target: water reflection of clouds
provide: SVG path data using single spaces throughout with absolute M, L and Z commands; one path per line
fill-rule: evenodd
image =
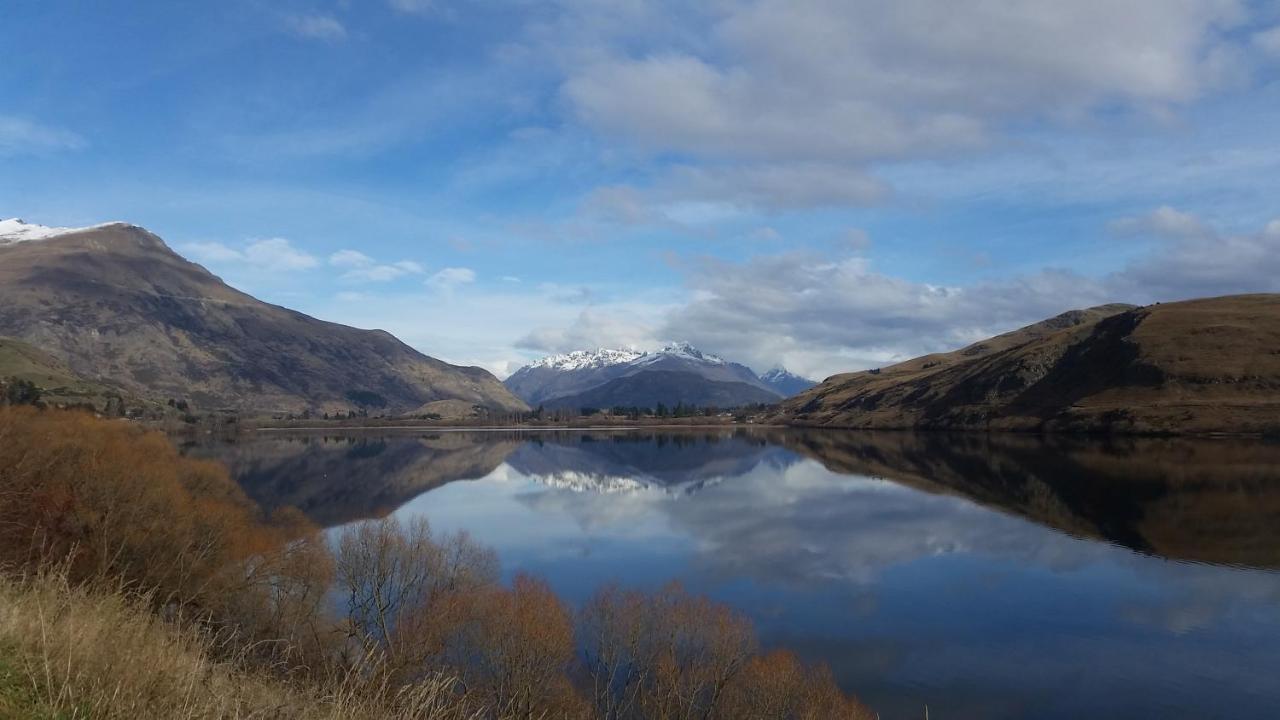
M 884 568 L 930 556 L 975 552 L 1041 560 L 1066 568 L 1080 561 L 1078 541 L 1041 529 L 1028 522 L 986 510 L 956 497 L 924 494 L 886 480 L 835 474 L 810 460 L 781 466 L 761 462 L 694 495 L 676 498 L 653 490 L 620 495 L 553 490 L 521 494 L 521 501 L 533 510 L 572 517 L 579 527 L 592 530 L 627 525 L 637 518 L 657 512 L 669 519 L 670 527 L 697 549 L 697 562 L 709 572 L 727 577 L 747 576 L 759 582 L 810 585 L 836 581 L 870 583 Z
M 465 527 L 526 557 L 583 556 L 594 542 L 631 543 L 638 555 L 655 542 L 676 543 L 701 575 L 784 587 L 826 589 L 875 585 L 886 570 L 936 558 L 971 556 L 1041 572 L 1069 574 L 1100 566 L 1131 577 L 1133 583 L 1159 588 L 1116 609 L 1128 622 L 1157 624 L 1175 632 L 1189 632 L 1240 606 L 1280 604 L 1280 575 L 1166 561 L 1102 542 L 1076 538 L 1012 514 L 991 510 L 960 495 L 924 492 L 887 479 L 834 472 L 814 461 L 774 448 L 728 441 L 681 447 L 680 461 L 645 474 L 643 444 L 569 443 L 526 444 L 481 480 L 428 493 L 419 500 L 436 507 L 448 526 Z M 964 579 L 969 585 L 992 581 L 977 574 Z M 710 454 L 708 463 L 699 463 L 699 448 Z
M 1249 475 L 1219 470 L 1242 449 L 1216 445 L 1145 453 L 1078 442 L 1063 450 L 1022 438 L 1006 443 L 970 436 L 950 445 L 942 438 L 901 435 L 865 441 L 858 434 L 783 437 L 785 447 L 732 438 L 667 443 L 564 436 L 533 441 L 453 438 L 447 454 L 398 453 L 395 442 L 376 458 L 359 458 L 360 466 L 404 468 L 393 486 L 372 471 L 311 497 L 342 499 L 369 486 L 388 496 L 457 477 L 407 503 L 399 513 L 428 515 L 440 531 L 466 529 L 498 550 L 506 567 L 542 573 L 569 599 L 579 601 L 605 581 L 652 586 L 676 577 L 733 603 L 756 618 L 765 639 L 830 662 L 839 678 L 875 702 L 885 716 L 910 716 L 926 701 L 946 704 L 947 717 L 1210 716 L 1223 714 L 1222 697 L 1234 708 L 1256 710 L 1280 703 L 1272 678 L 1280 636 L 1280 573 L 1171 560 L 1127 548 L 1159 548 L 1171 555 L 1275 568 L 1273 508 L 1280 508 L 1280 485 L 1268 471 Z M 1271 450 L 1243 447 L 1250 468 L 1280 468 Z
M 1280 607 L 1280 574 L 1164 560 L 1098 541 L 1076 538 L 1009 514 L 986 509 L 960 496 L 925 493 L 887 480 L 834 473 L 809 460 L 784 464 L 759 462 L 695 494 L 678 497 L 651 488 L 629 493 L 594 493 L 555 487 L 518 494 L 519 502 L 536 513 L 571 519 L 584 533 L 624 535 L 640 542 L 647 531 L 681 538 L 700 574 L 727 580 L 747 578 L 763 585 L 817 589 L 848 594 L 861 616 L 876 606 L 873 588 L 886 570 L 927 559 L 969 555 L 997 563 L 1056 574 L 1080 574 L 1093 566 L 1127 576 L 1132 586 L 1147 588 L 1120 601 L 1113 611 L 1127 624 L 1154 626 L 1174 634 L 1194 633 L 1237 613 Z M 998 583 L 993 577 L 966 576 L 955 592 L 990 592 Z M 660 524 L 637 522 L 656 514 L 666 519 Z M 988 582 L 987 589 L 973 587 Z

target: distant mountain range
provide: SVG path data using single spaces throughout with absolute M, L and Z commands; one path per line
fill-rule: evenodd
M 1070 312 L 950 353 L 929 355 L 880 369 L 838 375 L 783 403 L 773 420 L 800 425 L 860 428 L 1156 433 L 1187 432 L 1280 433 L 1280 295 L 1259 293 L 1145 306 L 1111 305 Z
M 686 343 L 672 343 L 655 352 L 618 349 L 582 350 L 544 358 L 521 368 L 504 382 L 512 392 L 532 406 L 567 409 L 629 407 L 654 408 L 659 405 L 730 408 L 754 404 L 771 404 L 814 384 L 779 368 L 760 377 L 748 367 L 699 350 Z
M 154 234 L 133 225 L 114 223 L 85 228 L 52 228 L 11 220 L 0 221 L 0 332 L 39 349 L 75 378 L 153 400 L 182 399 L 201 411 L 226 409 L 249 414 L 364 411 L 391 414 L 465 415 L 477 407 L 507 412 L 528 408 L 483 368 L 454 366 L 419 353 L 385 331 L 358 329 L 320 320 L 258 300 L 231 287 L 199 265 L 183 259 Z
M 760 380 L 784 398 L 796 395 L 816 385 L 815 381 L 796 375 L 780 367 L 776 367 L 761 375 Z

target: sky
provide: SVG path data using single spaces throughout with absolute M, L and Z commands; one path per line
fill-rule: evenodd
M 1280 3 L 1237 0 L 742 0 L 469 0 L 222 0 L 218 2 L 0 0 L 0 215 L 59 227 L 122 220 L 146 227 L 239 289 L 324 319 L 389 331 L 429 355 L 506 374 L 545 354 L 598 346 L 647 348 L 683 340 L 761 370 L 780 365 L 815 379 L 949 349 L 1068 310 L 1109 302 L 1148 303 L 1227 293 L 1280 291 Z

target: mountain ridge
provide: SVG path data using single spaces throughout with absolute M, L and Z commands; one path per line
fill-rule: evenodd
M 775 367 L 760 375 L 760 380 L 785 398 L 794 396 L 818 384 L 817 382 L 794 374 L 782 367 Z
M 1209 432 L 1280 433 L 1280 294 L 1227 296 L 1145 306 L 1110 305 L 1067 313 L 953 352 L 924 356 L 881 369 L 837 375 L 781 405 L 772 420 L 788 424 L 869 429 L 983 430 L 1150 433 Z
M 779 401 L 783 395 L 748 367 L 702 351 L 686 342 L 672 342 L 655 351 L 601 348 L 552 355 L 535 361 L 517 370 L 503 384 L 531 405 L 572 409 L 588 407 L 655 407 L 659 404 L 723 408 Z
M 361 408 L 400 414 L 437 400 L 461 400 L 492 410 L 515 411 L 527 408 L 484 369 L 450 365 L 414 350 L 385 331 L 352 328 L 261 301 L 230 286 L 203 267 L 180 256 L 153 233 L 128 223 L 112 223 L 84 228 L 41 228 L 23 223 L 24 239 L 15 239 L 15 223 L 7 221 L 7 241 L 0 246 L 0 331 L 51 353 L 81 376 L 105 382 L 147 398 L 187 398 L 201 409 L 257 413 L 343 412 Z

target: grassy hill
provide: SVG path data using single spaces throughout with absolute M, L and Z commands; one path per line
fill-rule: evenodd
M 42 402 L 55 406 L 92 405 L 98 410 L 105 410 L 110 403 L 119 403 L 127 396 L 118 389 L 106 384 L 85 379 L 74 372 L 66 365 L 51 355 L 29 344 L 13 338 L 0 336 L 0 386 L 7 386 L 16 381 L 30 382 L 40 390 Z M 132 401 L 125 399 L 126 404 Z
M 1168 433 L 1191 432 L 1280 432 L 1280 294 L 1221 297 L 1139 307 L 1113 305 L 1070 313 L 951 353 L 926 356 L 882 369 L 839 375 L 784 403 L 777 419 L 794 424 L 831 427 Z
M 324 321 L 259 300 L 233 288 L 202 267 L 183 259 L 158 237 L 135 225 L 111 224 L 0 247 L 0 332 L 52 352 L 81 377 L 117 386 L 136 395 L 164 402 L 170 398 L 186 399 L 200 412 L 228 409 L 243 414 L 381 412 L 399 415 L 434 401 L 455 400 L 506 412 L 527 408 L 494 377 L 482 368 L 455 366 L 419 353 L 385 331 L 360 329 Z

